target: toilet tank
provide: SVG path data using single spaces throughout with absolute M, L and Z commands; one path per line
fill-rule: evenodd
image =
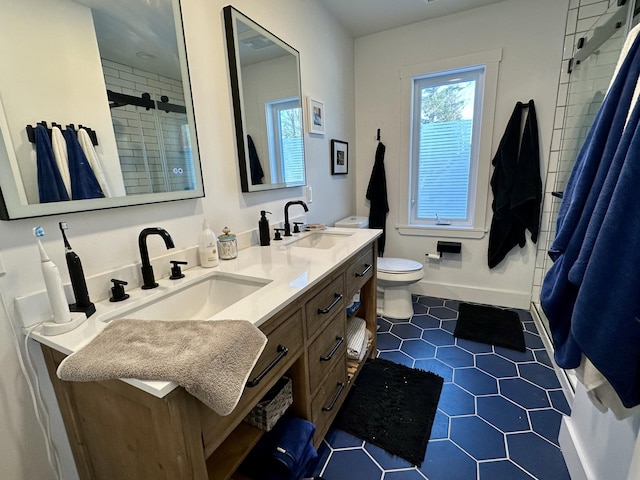
M 334 226 L 340 228 L 368 228 L 368 217 L 362 216 L 350 216 L 340 220 L 336 222 Z

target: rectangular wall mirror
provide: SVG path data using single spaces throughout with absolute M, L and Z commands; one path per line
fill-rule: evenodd
M 1 189 L 0 216 L 4 220 L 201 197 L 204 193 L 201 174 L 179 0 L 15 0 L 4 4 L 0 22 L 0 56 L 3 66 L 0 82 L 0 185 Z M 43 167 L 55 163 L 63 173 L 68 158 L 69 174 L 76 175 L 65 140 L 71 130 L 81 141 L 80 125 L 89 133 L 90 145 L 85 141 L 82 150 L 91 165 L 91 170 L 99 182 L 103 196 L 83 196 L 67 184 L 68 201 L 51 200 L 43 191 L 49 189 L 51 173 Z M 37 125 L 45 126 L 55 162 L 46 153 L 44 130 Z M 54 124 L 65 134 L 63 138 L 51 131 Z
M 223 9 L 224 14 L 230 75 L 230 80 L 234 111 L 239 169 L 242 191 L 251 192 L 305 185 L 304 133 L 299 58 L 298 51 L 232 7 L 228 6 Z

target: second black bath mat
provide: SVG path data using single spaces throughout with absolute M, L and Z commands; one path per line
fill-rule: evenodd
M 516 311 L 489 306 L 461 303 L 459 309 L 459 314 L 454 333 L 456 337 L 517 350 L 522 352 L 526 351 L 524 335 L 521 322 Z
M 420 466 L 423 462 L 438 404 L 444 379 L 433 373 L 407 367 L 384 359 L 367 360 L 334 424 L 335 427 L 382 448 L 392 454 L 405 459 L 415 465 Z

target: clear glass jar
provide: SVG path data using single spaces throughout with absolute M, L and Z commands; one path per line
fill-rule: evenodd
M 218 248 L 219 258 L 224 260 L 228 260 L 233 259 L 237 257 L 238 253 L 237 243 L 235 234 L 231 233 L 228 227 L 224 227 L 222 235 L 218 236 Z

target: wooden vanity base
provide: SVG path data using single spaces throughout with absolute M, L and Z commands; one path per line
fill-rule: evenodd
M 376 241 L 356 253 L 330 273 L 315 287 L 276 314 L 259 327 L 270 339 L 250 378 L 263 371 L 278 355 L 278 345 L 284 345 L 290 350 L 254 388 L 246 388 L 238 405 L 230 416 L 220 417 L 181 387 L 161 399 L 119 380 L 96 382 L 63 382 L 58 379 L 55 372 L 65 355 L 42 344 L 45 360 L 62 414 L 76 464 L 81 479 L 130 480 L 198 480 L 229 479 L 264 432 L 242 421 L 265 393 L 285 374 L 292 379 L 294 403 L 290 409 L 293 414 L 316 424 L 314 446 L 319 446 L 341 406 L 361 365 L 347 365 L 346 307 L 357 290 L 361 291 L 361 305 L 356 314 L 365 320 L 373 338 L 366 357 L 375 357 L 376 309 Z

